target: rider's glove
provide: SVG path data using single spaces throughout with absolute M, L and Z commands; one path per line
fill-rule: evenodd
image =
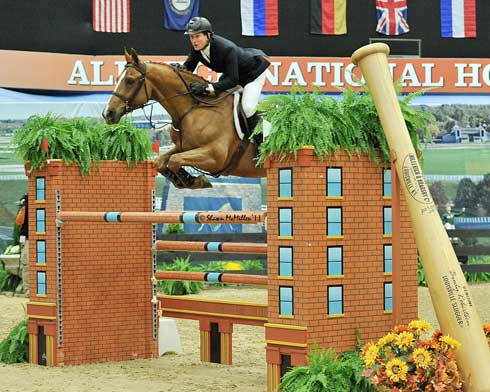
M 207 86 L 208 85 L 204 84 L 194 82 L 190 84 L 190 90 L 192 94 L 197 95 L 208 95 L 209 93 L 208 89 L 207 91 Z

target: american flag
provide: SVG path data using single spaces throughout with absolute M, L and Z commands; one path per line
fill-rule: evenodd
M 386 35 L 400 35 L 409 32 L 410 30 L 407 20 L 407 0 L 376 0 L 376 9 L 378 21 L 376 32 Z
M 93 30 L 97 32 L 126 33 L 130 31 L 130 0 L 93 0 Z

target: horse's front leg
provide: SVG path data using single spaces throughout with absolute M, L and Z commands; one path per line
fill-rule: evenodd
M 157 157 L 154 161 L 154 168 L 171 182 L 177 188 L 184 188 L 187 186 L 183 182 L 175 173 L 170 170 L 167 166 L 169 160 L 172 155 L 179 152 L 178 146 L 174 146 L 164 153 Z
M 214 155 L 210 149 L 205 146 L 198 148 L 175 154 L 171 156 L 167 164 L 168 169 L 177 175 L 184 185 L 185 188 L 195 189 L 212 187 L 212 186 L 204 175 L 202 175 L 195 177 L 186 172 L 181 166 L 190 166 L 210 172 L 218 172 L 221 168 L 222 164 L 217 161 L 213 155 Z
M 155 169 L 163 175 L 165 176 L 165 173 L 168 172 L 167 164 L 171 156 L 179 152 L 178 146 L 174 146 L 164 153 L 160 155 L 156 158 L 154 160 L 154 165 Z

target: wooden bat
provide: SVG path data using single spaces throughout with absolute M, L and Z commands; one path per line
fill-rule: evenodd
M 433 304 L 442 331 L 463 343 L 456 351 L 456 357 L 464 382 L 464 390 L 470 392 L 490 392 L 490 352 L 475 305 L 472 299 L 465 279 L 452 246 L 440 218 L 425 181 L 400 108 L 389 69 L 387 58 L 389 47 L 381 42 L 362 47 L 353 53 L 352 62 L 360 68 L 372 95 L 376 107 L 390 148 L 396 169 L 408 206 L 422 263 Z

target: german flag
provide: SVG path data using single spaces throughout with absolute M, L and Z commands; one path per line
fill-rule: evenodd
M 310 0 L 310 8 L 311 34 L 335 35 L 347 34 L 346 17 L 346 4 L 347 0 Z

